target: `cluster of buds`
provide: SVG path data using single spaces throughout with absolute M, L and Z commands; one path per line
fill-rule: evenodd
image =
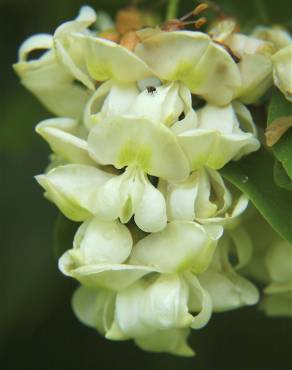
M 79 319 L 112 340 L 132 339 L 145 350 L 188 356 L 194 353 L 186 342 L 191 329 L 199 329 L 207 324 L 213 312 L 221 312 L 257 303 L 259 296 L 256 287 L 239 273 L 252 256 L 250 238 L 240 225 L 240 216 L 248 205 L 248 199 L 225 182 L 218 171 L 230 161 L 239 159 L 258 149 L 260 145 L 251 113 L 245 104 L 256 103 L 274 82 L 291 100 L 291 82 L 283 78 L 291 47 L 290 37 L 285 40 L 284 32 L 260 29 L 252 36 L 241 35 L 234 20 L 222 20 L 208 32 L 173 28 L 179 21 L 160 27 L 146 27 L 132 10 L 122 14 L 117 28 L 107 19 L 96 23 L 97 16 L 93 9 L 84 6 L 75 20 L 62 24 L 53 35 L 43 34 L 33 36 L 24 42 L 19 51 L 19 61 L 14 67 L 22 82 L 56 117 L 40 122 L 35 129 L 48 143 L 52 151 L 51 162 L 45 173 L 36 177 L 46 196 L 70 220 L 82 223 L 75 236 L 72 248 L 60 256 L 59 267 L 62 273 L 79 281 L 80 285 L 73 297 L 73 309 Z M 45 53 L 37 59 L 29 59 L 31 52 L 42 49 Z M 195 22 L 197 29 L 206 21 Z M 92 31 L 96 24 L 100 24 L 100 29 Z M 194 13 L 203 11 L 202 7 Z

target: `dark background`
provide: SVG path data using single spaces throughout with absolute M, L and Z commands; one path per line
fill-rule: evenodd
M 51 32 L 62 22 L 74 18 L 83 2 L 78 0 L 0 0 L 0 210 L 0 370 L 7 370 L 110 370 L 204 370 L 292 370 L 292 331 L 291 320 L 281 318 L 269 319 L 253 308 L 247 308 L 229 313 L 214 315 L 207 327 L 192 334 L 191 344 L 199 354 L 195 358 L 184 359 L 167 355 L 146 353 L 140 350 L 131 342 L 112 342 L 104 340 L 94 331 L 80 324 L 73 315 L 70 306 L 70 298 L 75 286 L 74 282 L 65 278 L 58 272 L 52 246 L 52 232 L 57 210 L 42 197 L 42 191 L 32 177 L 41 172 L 47 164 L 48 147 L 34 132 L 35 123 L 51 116 L 32 96 L 21 87 L 11 68 L 11 64 L 16 61 L 17 49 L 24 39 L 34 33 Z M 291 26 L 292 16 L 291 0 L 247 1 L 218 1 L 227 11 L 236 15 L 249 26 L 257 22 L 284 23 Z M 112 14 L 128 2 L 117 0 L 98 0 L 85 2 L 99 10 L 106 10 Z M 191 10 L 196 2 L 182 1 L 181 14 Z M 159 1 L 143 2 L 150 7 Z M 159 9 L 164 12 L 163 4 Z

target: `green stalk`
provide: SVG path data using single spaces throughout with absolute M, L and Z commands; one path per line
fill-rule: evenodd
M 166 19 L 167 21 L 172 19 L 176 19 L 178 14 L 179 0 L 169 0 L 168 3 L 167 11 L 166 15 Z

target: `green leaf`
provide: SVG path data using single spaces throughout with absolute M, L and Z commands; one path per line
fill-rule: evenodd
M 272 148 L 274 154 L 278 161 L 280 161 L 287 174 L 292 180 L 292 128 L 289 128 L 288 130 L 279 140 Z M 277 89 L 273 93 L 271 101 L 269 106 L 268 117 L 268 126 L 277 119 L 283 117 L 287 117 L 292 116 L 292 105 Z
M 292 193 L 277 186 L 274 181 L 273 171 L 274 159 L 272 155 L 266 149 L 262 147 L 259 151 L 252 154 L 237 162 L 231 162 L 221 170 L 221 174 L 234 185 L 247 195 L 253 204 L 276 231 L 285 239 L 292 243 Z
M 74 236 L 80 224 L 72 221 L 66 218 L 63 214 L 59 213 L 55 222 L 53 240 L 53 245 L 54 253 L 57 259 L 67 250 L 73 248 L 73 242 Z
M 288 176 L 282 165 L 279 161 L 276 160 L 274 164 L 274 179 L 276 184 L 280 187 L 288 190 L 292 190 L 292 181 Z

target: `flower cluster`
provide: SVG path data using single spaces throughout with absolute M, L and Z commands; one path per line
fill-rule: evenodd
M 56 117 L 38 123 L 36 130 L 48 143 L 53 153 L 49 167 L 37 180 L 45 191 L 45 195 L 70 220 L 82 223 L 75 236 L 72 249 L 66 251 L 59 260 L 59 267 L 63 274 L 77 279 L 81 284 L 73 296 L 73 309 L 79 319 L 112 340 L 133 339 L 142 349 L 188 356 L 194 353 L 186 343 L 190 329 L 198 329 L 207 324 L 213 312 L 220 312 L 257 303 L 259 294 L 255 286 L 239 274 L 238 270 L 248 263 L 252 249 L 249 237 L 239 224 L 239 217 L 248 205 L 247 197 L 226 184 L 218 171 L 231 160 L 238 160 L 259 148 L 255 125 L 246 104 L 254 103 L 262 97 L 273 82 L 291 99 L 291 82 L 282 77 L 291 66 L 284 64 L 291 49 L 291 40 L 267 30 L 258 29 L 252 37 L 237 33 L 234 21 L 222 21 L 208 32 L 152 28 L 133 23 L 112 31 L 103 28 L 93 31 L 91 26 L 96 24 L 96 14 L 90 7 L 83 7 L 75 20 L 63 24 L 51 35 L 44 34 L 33 36 L 22 44 L 15 69 L 22 82 Z M 40 58 L 29 60 L 30 53 L 41 48 L 45 52 Z

